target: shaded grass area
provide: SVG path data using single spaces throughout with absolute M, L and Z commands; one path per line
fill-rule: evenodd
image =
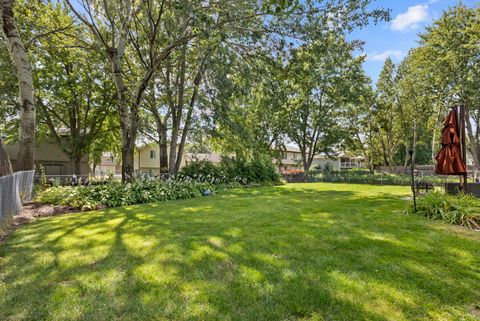
M 480 233 L 427 220 L 421 217 L 402 214 L 407 203 L 403 198 L 410 193 L 406 187 L 327 184 L 317 183 L 232 191 L 210 197 L 109 209 L 82 214 L 41 219 L 16 231 L 6 244 L 0 246 L 0 320 L 147 320 L 160 319 L 193 320 L 478 320 L 480 316 Z

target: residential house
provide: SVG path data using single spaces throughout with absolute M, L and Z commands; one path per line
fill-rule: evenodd
M 134 169 L 135 173 L 139 174 L 160 175 L 160 157 L 159 159 L 160 152 L 158 144 L 152 143 L 137 147 L 135 154 L 134 163 Z M 180 168 L 185 166 L 185 157 L 182 157 Z
M 330 157 L 323 153 L 315 155 L 311 165 L 311 169 L 318 168 L 324 169 L 329 166 L 336 171 L 350 169 L 360 167 L 364 167 L 365 163 L 363 157 L 358 157 L 350 156 L 344 152 L 341 152 L 335 156 Z M 286 150 L 283 154 L 283 158 L 279 161 L 275 160 L 274 161 L 278 166 L 279 171 L 298 170 L 303 170 L 303 166 L 302 157 L 300 149 L 290 146 L 286 146 Z
M 160 172 L 160 160 L 159 158 L 160 152 L 159 148 L 157 144 L 148 144 L 138 147 L 136 150 L 134 162 L 134 167 L 135 173 L 140 174 L 158 175 Z M 180 168 L 184 167 L 186 164 L 197 161 L 207 161 L 212 163 L 216 165 L 221 162 L 222 156 L 218 154 L 212 153 L 184 153 L 181 161 Z M 167 150 L 167 155 L 169 155 L 169 150 Z
M 89 160 L 88 155 L 84 155 L 81 159 L 80 164 L 80 173 L 74 173 L 72 163 L 68 156 L 63 152 L 57 144 L 55 144 L 44 142 L 42 142 L 35 145 L 35 162 L 37 173 L 38 173 L 40 165 L 44 167 L 46 176 L 70 176 L 74 174 L 80 177 L 88 177 L 89 173 Z M 18 145 L 17 143 L 6 145 L 11 161 L 13 167 L 15 167 L 15 163 L 17 159 Z
M 186 166 L 189 163 L 199 161 L 205 161 L 210 162 L 215 165 L 216 165 L 220 164 L 222 160 L 222 156 L 218 154 L 214 153 L 186 153 L 185 156 L 185 162 Z
M 101 159 L 100 164 L 97 165 L 95 169 L 95 176 L 121 175 L 121 161 L 111 153 L 109 152 L 105 152 L 104 154 L 103 152 Z
M 134 168 L 136 173 L 143 174 L 157 175 L 160 173 L 159 168 L 159 149 L 157 144 L 149 144 L 137 148 L 135 159 Z M 310 168 L 324 168 L 329 165 L 335 171 L 360 167 L 364 167 L 364 158 L 351 156 L 344 152 L 341 152 L 332 158 L 323 153 L 315 156 Z M 303 170 L 303 164 L 300 150 L 292 146 L 287 146 L 282 159 L 273 161 L 277 166 L 279 171 L 298 170 Z M 208 161 L 218 165 L 221 162 L 222 156 L 215 153 L 184 153 L 180 168 L 191 162 L 198 161 Z

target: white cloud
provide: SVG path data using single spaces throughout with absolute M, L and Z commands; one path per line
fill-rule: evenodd
M 426 21 L 429 17 L 428 10 L 428 5 L 416 5 L 408 8 L 405 13 L 398 14 L 392 22 L 391 27 L 392 31 L 403 31 L 412 30 L 418 28 L 420 22 Z
M 404 54 L 404 52 L 399 50 L 387 50 L 383 52 L 373 52 L 367 55 L 367 60 L 372 61 L 384 61 L 389 57 L 395 60 L 399 60 L 403 58 Z

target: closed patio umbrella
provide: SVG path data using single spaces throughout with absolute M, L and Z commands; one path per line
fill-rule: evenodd
M 457 114 L 456 110 L 452 110 L 447 116 L 444 122 L 444 127 L 442 133 L 441 143 L 442 147 L 436 156 L 436 164 L 435 173 L 443 175 L 466 175 L 466 165 L 462 157 L 460 147 L 460 143 L 458 127 Z

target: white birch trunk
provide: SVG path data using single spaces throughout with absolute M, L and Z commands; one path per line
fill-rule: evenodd
M 3 143 L 3 141 L 1 137 L 0 138 L 0 176 L 2 176 L 12 174 L 12 169 L 10 160 L 9 155 Z
M 35 113 L 34 90 L 32 74 L 32 70 L 24 45 L 15 22 L 13 7 L 13 0 L 1 0 L 2 28 L 3 36 L 8 47 L 9 54 L 15 67 L 19 86 L 20 107 L 19 148 L 17 158 L 15 165 L 15 170 L 29 170 L 34 169 L 35 126 Z

